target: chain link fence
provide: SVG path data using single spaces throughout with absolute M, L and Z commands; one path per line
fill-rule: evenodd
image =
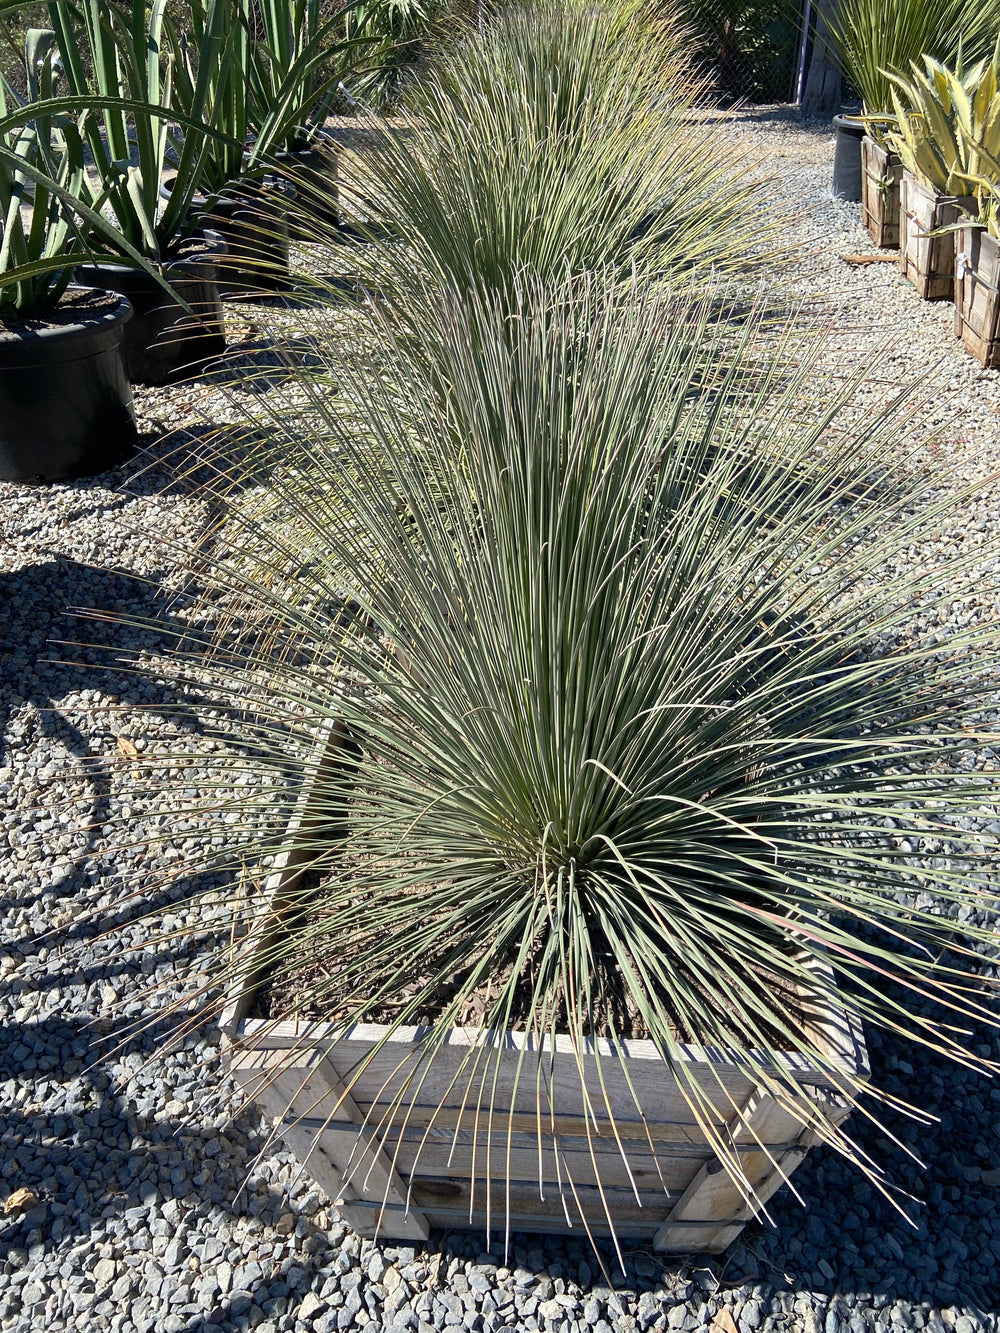
M 744 99 L 760 103 L 796 101 L 803 26 L 803 0 L 679 0 L 680 14 L 694 33 L 695 46 L 693 53 L 698 66 L 710 77 L 716 95 L 722 104 Z

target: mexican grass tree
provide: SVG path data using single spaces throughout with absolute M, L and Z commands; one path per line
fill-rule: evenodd
M 491 291 L 510 286 L 525 271 L 550 280 L 615 263 L 626 273 L 634 265 L 670 275 L 689 270 L 746 270 L 774 238 L 773 225 L 760 199 L 760 175 L 710 123 L 700 123 L 689 108 L 699 86 L 684 63 L 675 31 L 666 23 L 654 24 L 634 7 L 585 8 L 568 2 L 505 9 L 482 31 L 469 29 L 411 91 L 409 120 L 372 135 L 377 151 L 359 154 L 354 189 L 376 221 L 400 238 L 389 286 L 435 285 Z
M 300 844 L 272 832 L 318 733 L 336 720 L 352 738 L 344 764 L 318 780 L 336 841 L 316 852 L 315 883 L 295 906 L 300 928 L 270 945 L 270 974 L 296 997 L 271 1017 L 434 1024 L 419 1051 L 418 1089 L 450 1025 L 471 1021 L 492 1035 L 518 1028 L 537 1039 L 519 1069 L 549 1133 L 548 1037 L 561 1030 L 580 1051 L 594 1034 L 655 1041 L 728 1172 L 741 1181 L 740 1161 L 678 1053 L 685 1040 L 736 1050 L 753 1079 L 877 1179 L 878 1169 L 841 1129 L 831 1130 L 779 1075 L 780 1050 L 809 1058 L 855 1103 L 864 1088 L 832 1058 L 808 1017 L 827 1004 L 982 1070 L 992 1063 L 963 1045 L 963 1025 L 997 1020 L 975 977 L 976 952 L 994 949 L 992 932 L 963 910 L 992 907 L 995 840 L 967 829 L 998 797 L 995 771 L 979 763 L 996 694 L 997 625 L 972 618 L 942 641 L 919 627 L 983 576 L 970 557 L 928 564 L 913 554 L 946 520 L 954 499 L 924 499 L 928 477 L 897 443 L 900 411 L 852 416 L 843 401 L 818 405 L 811 369 L 762 317 L 719 327 L 713 303 L 657 295 L 594 275 L 555 286 L 523 280 L 513 329 L 507 295 L 445 297 L 403 337 L 394 318 L 375 314 L 369 347 L 294 379 L 287 404 L 272 403 L 264 452 L 218 468 L 232 511 L 204 561 L 203 636 L 179 640 L 169 672 L 241 716 L 246 744 L 205 798 L 204 819 L 230 818 L 234 875 Z M 472 1047 L 460 1073 L 502 1144 L 509 1108 L 489 1093 L 496 1046 Z M 241 964 L 225 951 L 206 1002 L 224 989 Z M 615 1111 L 592 1098 L 593 1117 L 614 1133 Z M 927 1019 L 927 999 L 939 1001 L 949 1018 Z M 502 1222 L 502 1181 L 491 1196 Z
M 889 71 L 906 76 L 912 64 L 929 55 L 952 65 L 963 53 L 967 63 L 990 55 L 1000 29 L 1000 2 L 994 0 L 840 0 L 826 14 L 828 39 L 851 84 L 861 96 L 866 114 L 891 116 L 893 84 Z

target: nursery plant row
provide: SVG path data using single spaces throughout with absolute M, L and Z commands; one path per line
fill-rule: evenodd
M 214 975 L 190 974 L 191 1009 L 176 1008 L 177 1034 L 216 1015 L 228 1066 L 359 1233 L 423 1238 L 434 1225 L 640 1238 L 663 1250 L 722 1250 L 819 1142 L 835 1148 L 885 1191 L 893 1185 L 851 1137 L 851 1116 L 881 1116 L 866 1057 L 864 1027 L 884 1027 L 985 1073 L 996 1061 L 962 1041 L 969 1022 L 998 1023 L 973 963 L 996 942 L 985 913 L 997 839 L 970 833 L 970 816 L 997 801 L 996 767 L 974 762 L 993 738 L 998 626 L 972 617 L 943 643 L 914 627 L 914 608 L 948 607 L 982 549 L 941 569 L 907 562 L 956 504 L 899 446 L 896 407 L 858 421 L 774 300 L 749 300 L 772 265 L 782 223 L 762 205 L 755 167 L 691 113 L 704 88 L 687 64 L 683 28 L 640 5 L 537 0 L 459 22 L 409 88 L 399 124 L 351 166 L 372 223 L 355 245 L 366 275 L 350 347 L 329 338 L 331 295 L 317 286 L 304 313 L 318 364 L 290 366 L 287 394 L 244 403 L 249 428 L 201 482 L 220 517 L 191 574 L 202 600 L 181 624 L 150 621 L 150 640 L 171 650 L 133 663 L 205 704 L 204 735 L 226 750 L 219 777 L 176 798 L 183 826 L 227 828 L 186 857 L 177 882 L 220 939 Z M 28 115 L 35 204 L 62 218 L 79 127 L 46 83 Z M 189 117 L 175 153 L 231 153 L 231 171 L 243 170 L 246 136 L 195 131 Z M 235 97 L 205 45 L 184 83 Z M 129 888 L 156 930 L 161 882 L 139 868 Z M 144 782 L 184 766 L 183 739 L 166 755 L 134 756 Z M 19 279 L 51 285 L 67 265 L 65 250 L 22 266 Z M 156 268 L 138 233 L 123 252 L 140 271 Z M 157 176 L 153 219 L 169 216 L 184 184 L 161 196 Z M 204 199 L 215 210 L 236 176 L 218 176 Z M 913 998 L 938 1000 L 951 1017 L 930 1022 Z M 102 235 L 101 200 L 76 212 Z M 230 886 L 225 931 L 218 928 L 220 877 Z M 137 133 L 139 108 L 107 105 Z M 62 179 L 44 159 L 53 143 L 67 165 Z M 52 31 L 38 69 L 53 80 Z
M 829 38 L 850 80 L 864 101 L 861 116 L 838 115 L 834 191 L 839 197 L 862 200 L 862 221 L 877 246 L 900 249 L 899 267 L 923 300 L 955 300 L 955 333 L 986 368 L 1000 368 L 1000 305 L 997 243 L 1000 229 L 1000 5 L 956 0 L 941 6 L 912 5 L 906 0 L 848 0 L 831 20 Z
M 226 350 L 222 296 L 287 287 L 289 283 L 289 207 L 295 207 L 299 232 L 309 239 L 332 238 L 338 229 L 335 144 L 322 128 L 330 107 L 389 57 L 389 36 L 354 10 L 330 12 L 316 0 L 283 0 L 262 7 L 248 0 L 154 0 L 150 5 L 54 0 L 45 7 L 49 27 L 27 29 L 22 52 L 8 51 L 9 62 L 0 74 L 0 211 L 4 223 L 0 261 L 0 477 L 9 481 L 48 482 L 97 473 L 130 456 L 137 440 L 128 384 L 169 384 L 200 374 Z M 0 35 L 10 43 L 25 0 L 1 0 Z

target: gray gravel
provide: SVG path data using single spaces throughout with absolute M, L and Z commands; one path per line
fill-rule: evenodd
M 206 835 L 170 820 L 171 792 L 146 792 L 118 741 L 166 749 L 179 728 L 197 744 L 203 719 L 156 684 L 124 678 L 102 662 L 99 650 L 53 647 L 61 639 L 99 643 L 122 631 L 74 621 L 70 607 L 100 606 L 119 614 L 185 613 L 183 586 L 167 565 L 162 537 L 193 547 L 211 518 L 196 489 L 200 421 L 224 422 L 230 409 L 208 388 L 136 393 L 149 453 L 134 465 L 94 480 L 38 490 L 0 486 L 0 871 L 4 900 L 0 977 L 0 1329 L 199 1333 L 255 1328 L 260 1333 L 505 1328 L 573 1333 L 645 1329 L 862 1333 L 909 1329 L 962 1333 L 1000 1329 L 1000 1089 L 895 1040 L 868 1036 L 876 1081 L 940 1117 L 929 1126 L 888 1117 L 898 1142 L 856 1123 L 859 1138 L 914 1198 L 903 1203 L 912 1225 L 831 1152 L 815 1151 L 794 1177 L 805 1209 L 785 1189 L 772 1201 L 772 1224 L 754 1223 L 725 1257 L 682 1261 L 633 1250 L 609 1289 L 583 1241 L 517 1236 L 508 1260 L 465 1232 L 437 1235 L 422 1249 L 358 1241 L 286 1154 L 266 1148 L 267 1129 L 211 1067 L 212 1031 L 150 1066 L 161 1028 L 119 1042 L 122 1021 L 142 1013 L 137 990 L 155 977 L 168 997 L 175 959 L 145 942 L 122 888 L 140 865 L 179 869 L 188 839 Z M 929 388 L 931 406 L 913 425 L 915 440 L 941 426 L 937 444 L 971 478 L 1000 468 L 1000 376 L 982 371 L 953 341 L 950 308 L 921 305 L 888 264 L 852 270 L 836 256 L 871 250 L 853 208 L 828 198 L 832 140 L 828 128 L 797 124 L 783 108 L 744 113 L 726 133 L 762 148 L 781 178 L 770 190 L 795 212 L 800 254 L 775 270 L 779 289 L 831 315 L 827 368 L 880 357 L 871 404 L 901 380 L 918 375 Z M 976 541 L 1000 516 L 992 489 L 942 541 Z M 240 354 L 251 367 L 272 357 L 243 308 Z M 187 925 L 184 882 L 163 894 L 161 924 Z M 187 482 L 158 462 L 165 430 L 192 465 Z M 133 848 L 111 845 L 112 826 L 133 816 L 147 833 Z M 100 938 L 101 927 L 124 923 L 129 952 Z M 969 1038 L 1000 1058 L 1000 1041 L 985 1030 Z M 203 780 L 203 771 L 177 769 L 178 791 Z M 215 743 L 204 740 L 205 772 Z

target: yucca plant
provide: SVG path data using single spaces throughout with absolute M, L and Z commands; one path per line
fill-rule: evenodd
M 0 75 L 0 319 L 37 317 L 56 305 L 70 282 L 75 266 L 103 245 L 89 242 L 87 234 L 96 231 L 107 237 L 108 223 L 95 207 L 87 176 L 86 137 L 91 110 L 79 113 L 76 105 L 54 96 L 56 52 L 51 32 L 33 28 L 27 32 L 25 57 L 28 100 L 22 102 L 5 76 Z M 140 266 L 143 258 L 124 242 L 129 257 Z
M 306 145 L 317 126 L 321 126 L 341 82 L 375 41 L 361 33 L 354 35 L 350 24 L 354 5 L 337 6 L 333 13 L 323 0 L 245 0 L 243 20 L 250 28 L 247 75 L 250 98 L 248 128 L 253 137 L 250 163 L 254 165 L 278 150 L 292 149 Z
M 345 32 L 350 39 L 367 44 L 371 53 L 366 67 L 352 78 L 350 97 L 368 107 L 383 108 L 399 94 L 406 73 L 418 62 L 428 40 L 436 35 L 436 26 L 449 6 L 448 0 L 360 0 L 344 14 Z
M 221 138 L 189 142 L 203 155 L 202 178 L 204 193 L 215 196 L 241 177 L 250 123 L 250 93 L 249 76 L 251 35 L 243 16 L 241 0 L 190 0 L 184 11 L 185 27 L 170 31 L 173 62 L 171 105 L 191 121 L 200 117 L 206 125 L 217 131 Z
M 652 24 L 636 6 L 585 8 L 576 4 L 542 3 L 502 11 L 482 31 L 467 29 L 456 50 L 446 53 L 411 93 L 409 125 L 382 133 L 376 154 L 360 160 L 357 189 L 374 204 L 374 217 L 406 244 L 387 255 L 387 266 L 397 260 L 388 284 L 414 289 L 426 284 L 508 291 L 522 271 L 553 278 L 614 263 L 625 276 L 636 266 L 665 275 L 691 269 L 750 269 L 773 242 L 773 221 L 760 206 L 759 180 L 749 160 L 734 160 L 729 141 L 723 147 L 711 126 L 699 126 L 688 113 L 698 83 L 686 69 L 671 26 Z
M 825 15 L 831 44 L 849 80 L 862 99 L 866 115 L 891 114 L 893 85 L 888 70 L 903 74 L 926 54 L 952 64 L 963 50 L 967 59 L 977 60 L 990 54 L 1000 31 L 1000 3 L 996 0 L 840 0 Z
M 998 82 L 1000 40 L 990 60 L 981 60 L 966 71 L 960 58 L 953 69 L 927 55 L 923 59 L 923 70 L 914 62 L 909 78 L 890 72 L 895 122 L 886 135 L 891 148 L 899 154 L 904 166 L 926 185 L 941 194 L 966 195 L 969 191 L 969 179 L 985 176 L 1000 155 L 1000 95 Z
M 971 761 L 989 740 L 978 714 L 995 696 L 996 624 L 974 620 L 942 643 L 919 626 L 977 580 L 970 560 L 927 568 L 909 553 L 942 524 L 954 501 L 921 501 L 929 479 L 897 449 L 898 415 L 854 422 L 816 401 L 812 371 L 757 318 L 719 326 L 717 305 L 623 289 L 616 273 L 555 284 L 521 279 L 512 329 L 509 293 L 444 295 L 401 336 L 393 315 L 372 329 L 369 353 L 328 367 L 337 391 L 298 376 L 289 405 L 275 404 L 266 454 L 269 488 L 243 492 L 203 574 L 221 631 L 212 649 L 166 668 L 244 715 L 247 743 L 206 801 L 204 817 L 233 816 L 231 870 L 303 845 L 267 832 L 317 733 L 332 719 L 348 726 L 353 757 L 318 785 L 334 841 L 315 850 L 319 883 L 292 904 L 301 928 L 270 946 L 272 979 L 295 978 L 295 1002 L 271 1017 L 430 1024 L 413 1078 L 386 1094 L 381 1131 L 434 1066 L 451 1025 L 472 1021 L 497 1041 L 470 1047 L 455 1076 L 503 1149 L 512 1104 L 489 1090 L 506 1029 L 532 1034 L 518 1077 L 538 1115 L 539 1149 L 560 1109 L 549 1038 L 562 1030 L 579 1052 L 593 1036 L 648 1036 L 676 1076 L 726 1169 L 740 1178 L 740 1157 L 712 1126 L 709 1092 L 684 1078 L 683 1041 L 735 1050 L 751 1077 L 868 1171 L 878 1173 L 843 1133 L 829 1133 L 784 1081 L 777 1050 L 808 1057 L 854 1101 L 861 1092 L 795 1010 L 832 1003 L 980 1069 L 994 1066 L 961 1044 L 963 1020 L 997 1021 L 962 964 L 993 937 L 988 927 L 955 927 L 949 909 L 987 905 L 995 840 L 967 832 L 970 817 L 997 800 L 996 772 Z M 938 998 L 954 1019 L 932 1025 L 886 992 L 887 977 L 915 996 Z M 641 1098 L 616 1110 L 585 1091 L 600 1117 L 642 1119 Z M 228 958 L 216 980 L 224 985 L 242 966 Z M 493 1182 L 494 1214 L 503 1215 L 503 1180 Z
M 208 0 L 188 0 L 185 30 L 169 28 L 175 64 L 171 105 L 189 125 L 201 119 L 216 134 L 196 143 L 205 157 L 205 191 L 213 196 L 264 165 L 272 154 L 298 141 L 307 131 L 310 114 L 322 115 L 323 99 L 332 90 L 363 43 L 342 38 L 343 13 L 325 14 L 315 0 Z

